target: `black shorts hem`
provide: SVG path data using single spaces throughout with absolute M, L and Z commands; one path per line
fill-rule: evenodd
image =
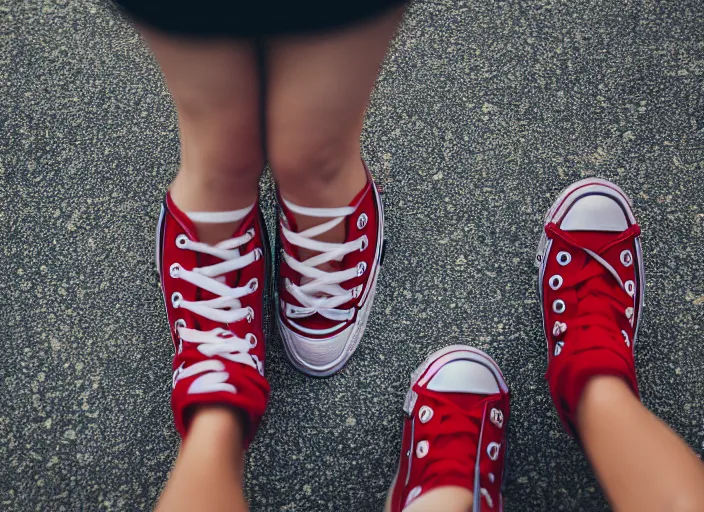
M 365 1 L 336 5 L 332 2 L 309 1 L 281 3 L 277 2 L 266 2 L 249 4 L 219 0 L 205 0 L 197 3 L 180 1 L 167 2 L 163 0 L 115 0 L 118 9 L 136 22 L 170 34 L 200 37 L 260 38 L 270 36 L 305 34 L 329 31 L 343 28 L 367 21 L 405 4 L 405 0 Z

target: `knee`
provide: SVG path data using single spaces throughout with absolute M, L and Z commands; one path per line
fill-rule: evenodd
M 183 168 L 198 173 L 204 177 L 220 182 L 224 180 L 244 180 L 257 181 L 264 166 L 264 160 L 259 119 L 254 115 L 224 101 L 182 98 L 176 101 L 181 135 Z
M 338 178 L 352 159 L 360 159 L 359 147 L 351 144 L 343 143 L 333 137 L 320 137 L 314 140 L 297 137 L 290 137 L 283 139 L 268 139 L 268 159 L 276 181 L 283 190 L 304 189 L 313 192 L 326 189 Z
M 237 181 L 244 180 L 257 182 L 265 164 L 263 151 L 259 137 L 253 136 L 249 128 L 241 126 L 237 123 L 222 122 L 213 125 L 201 135 L 198 147 L 192 151 L 187 150 L 184 154 L 184 159 L 189 160 L 194 157 L 205 174 L 218 175 L 220 180 L 228 179 Z

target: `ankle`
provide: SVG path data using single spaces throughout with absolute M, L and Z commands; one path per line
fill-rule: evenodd
M 252 186 L 232 187 L 224 185 L 220 188 L 213 188 L 198 177 L 194 179 L 191 173 L 180 172 L 170 187 L 169 191 L 172 200 L 181 211 L 187 214 L 197 212 L 227 212 L 245 209 L 255 203 L 258 197 L 258 188 L 256 184 Z M 230 222 L 200 222 L 193 220 L 200 241 L 212 245 L 232 237 L 241 224 L 241 220 Z
M 190 423 L 187 437 L 185 442 L 188 443 L 192 440 L 207 438 L 219 441 L 218 446 L 231 447 L 235 449 L 241 449 L 243 442 L 244 422 L 242 416 L 236 408 L 219 405 L 203 405 L 195 407 L 191 413 Z
M 169 188 L 172 198 L 177 206 L 184 211 L 208 211 L 212 212 L 238 210 L 249 206 L 255 202 L 258 196 L 258 186 L 261 170 L 256 172 L 253 170 L 246 175 L 238 174 L 198 172 L 182 167 Z
M 324 165 L 320 164 L 316 165 L 312 164 L 304 169 L 296 170 L 282 170 L 275 169 L 275 176 L 281 193 L 284 198 L 299 206 L 317 208 L 333 208 L 347 206 L 367 184 L 367 175 L 365 166 L 358 153 L 335 163 Z M 301 219 L 304 225 L 307 219 Z
M 301 206 L 305 208 L 337 208 L 349 206 L 358 197 L 368 184 L 368 178 L 366 168 L 361 159 L 357 158 L 351 171 L 346 171 L 339 182 L 325 188 L 320 183 L 315 186 L 296 188 L 286 188 L 280 185 L 281 197 L 297 206 Z M 294 221 L 296 232 L 301 232 L 331 220 L 330 218 L 311 216 L 289 210 L 287 216 Z M 345 241 L 347 230 L 345 222 L 340 223 L 313 238 L 318 241 L 332 243 L 340 243 Z M 305 259 L 318 253 L 305 249 L 300 249 L 299 253 L 300 259 Z
M 580 399 L 578 403 L 576 417 L 578 430 L 582 430 L 585 424 L 595 415 L 600 416 L 606 414 L 615 407 L 619 408 L 632 401 L 640 402 L 638 398 L 634 393 L 627 381 L 620 377 L 609 375 L 598 375 L 591 378 L 585 385 Z

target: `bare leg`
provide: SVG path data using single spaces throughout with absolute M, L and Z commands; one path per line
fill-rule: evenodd
M 389 41 L 395 31 L 401 12 L 397 10 L 386 14 L 374 21 L 337 32 L 309 37 L 294 37 L 274 40 L 270 43 L 268 57 L 269 74 L 267 88 L 267 141 L 270 163 L 283 197 L 301 206 L 322 208 L 347 206 L 367 182 L 360 154 L 360 139 L 365 111 L 378 71 Z M 327 232 L 320 239 L 337 242 L 344 239 L 344 224 Z M 300 231 L 319 223 L 321 219 L 297 218 Z
M 661 512 L 692 512 L 704 510 L 704 466 L 701 461 L 685 443 L 660 420 L 643 406 L 624 381 L 615 377 L 595 377 L 586 385 L 578 410 L 578 427 L 585 451 L 615 511 Z
M 260 112 L 259 76 L 255 51 L 251 43 L 226 40 L 202 40 L 169 36 L 149 29 L 141 30 L 158 60 L 177 108 L 181 141 L 181 168 L 170 188 L 173 200 L 181 210 L 189 212 L 238 210 L 249 206 L 255 202 L 258 192 L 258 183 L 264 164 Z M 214 243 L 231 236 L 236 226 L 231 224 L 204 224 L 198 226 L 200 238 L 205 242 Z
M 221 407 L 207 407 L 197 411 L 192 421 L 187 438 L 182 445 L 174 468 L 156 508 L 157 512 L 187 512 L 198 511 L 221 512 L 244 512 L 248 509 L 242 489 L 243 466 L 242 429 L 241 420 L 237 412 L 233 409 Z

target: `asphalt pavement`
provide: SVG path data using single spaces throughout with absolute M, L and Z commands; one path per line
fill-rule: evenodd
M 609 510 L 579 447 L 561 429 L 543 378 L 546 362 L 533 259 L 543 213 L 563 187 L 588 175 L 612 179 L 631 196 L 642 227 L 647 278 L 646 309 L 636 353 L 643 402 L 672 426 L 701 455 L 704 451 L 704 64 L 704 4 L 698 0 L 673 2 L 524 0 L 476 2 L 440 0 L 412 4 L 381 72 L 363 132 L 363 152 L 384 194 L 389 246 L 366 336 L 347 368 L 330 379 L 310 379 L 290 368 L 275 332 L 268 338 L 268 374 L 273 388 L 269 411 L 247 458 L 246 491 L 253 511 L 351 512 L 380 510 L 399 455 L 402 404 L 411 370 L 431 351 L 452 343 L 469 343 L 490 353 L 503 369 L 512 390 L 509 471 L 505 496 L 507 512 Z M 162 195 L 178 166 L 178 136 L 174 109 L 156 64 L 134 29 L 111 9 L 98 1 L 31 0 L 0 3 L 0 377 L 0 509 L 7 511 L 150 510 L 165 483 L 179 445 L 169 409 L 171 347 L 153 263 L 154 231 Z M 268 219 L 272 218 L 271 180 L 263 183 Z

